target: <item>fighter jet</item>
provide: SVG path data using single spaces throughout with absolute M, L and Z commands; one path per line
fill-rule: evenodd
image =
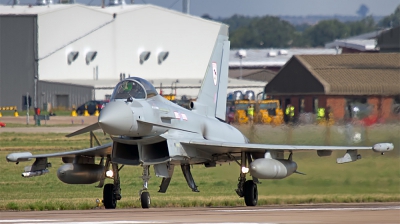
M 150 178 L 150 166 L 154 167 L 155 176 L 162 178 L 159 192 L 165 193 L 171 180 L 175 166 L 180 166 L 188 185 L 196 193 L 198 189 L 191 172 L 191 165 L 203 165 L 207 167 L 214 167 L 218 164 L 230 162 L 237 162 L 239 177 L 236 191 L 239 197 L 243 197 L 247 206 L 257 206 L 258 198 L 257 185 L 260 179 L 282 179 L 299 172 L 296 163 L 293 159 L 293 153 L 315 150 L 319 156 L 329 156 L 335 150 L 340 150 L 344 152 L 344 157 L 337 159 L 337 163 L 353 162 L 361 158 L 357 151 L 370 150 L 381 153 L 393 150 L 393 143 L 379 143 L 371 147 L 353 146 L 315 146 L 291 145 L 251 144 L 247 138 L 238 130 L 225 122 L 226 103 L 228 76 L 228 62 L 230 43 L 227 36 L 220 35 L 216 42 L 205 73 L 201 88 L 196 101 L 191 102 L 189 110 L 179 106 L 163 98 L 149 81 L 138 77 L 130 77 L 119 82 L 116 86 L 109 102 L 101 112 L 97 123 L 91 125 L 68 135 L 68 137 L 100 129 L 111 136 L 111 143 L 80 150 L 50 154 L 34 155 L 28 152 L 12 153 L 7 156 L 7 161 L 17 163 L 36 159 L 32 166 L 27 166 L 22 174 L 23 177 L 39 176 L 49 172 L 48 157 L 60 157 L 65 164 L 58 169 L 57 176 L 63 182 L 69 184 L 91 184 L 99 182 L 98 187 L 103 187 L 103 203 L 106 209 L 114 209 L 121 198 L 120 178 L 119 173 L 123 166 L 141 166 L 143 170 L 142 178 L 143 186 L 139 193 L 142 208 L 150 208 L 150 195 L 148 191 L 148 182 Z M 112 178 L 114 183 L 104 184 L 106 178 Z M 252 175 L 250 179 L 245 178 L 248 174 Z M 96 163 L 96 158 L 100 158 L 100 162 Z

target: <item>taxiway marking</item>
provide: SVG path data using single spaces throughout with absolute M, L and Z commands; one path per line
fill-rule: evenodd
M 42 220 L 28 219 L 23 219 L 19 220 L 18 219 L 14 220 L 0 220 L 1 223 L 11 223 L 28 224 L 47 223 L 68 224 L 136 224 L 143 223 L 141 224 L 156 223 L 166 224 L 171 223 L 178 223 L 175 221 L 94 221 L 77 221 L 55 220 L 46 220 L 40 219 Z M 276 223 L 265 223 L 255 222 L 257 223 L 251 222 L 218 222 L 218 224 L 278 224 Z M 192 222 L 189 224 L 211 224 L 216 222 L 210 222 L 192 223 Z M 180 223 L 182 222 L 177 222 Z
M 266 212 L 287 211 L 349 211 L 353 210 L 362 211 L 386 210 L 400 210 L 400 206 L 390 206 L 386 207 L 378 207 L 364 208 L 360 207 L 346 208 L 292 208 L 284 209 L 286 208 L 278 209 L 242 209 L 234 210 L 236 209 L 230 210 L 214 210 L 212 211 L 219 212 Z

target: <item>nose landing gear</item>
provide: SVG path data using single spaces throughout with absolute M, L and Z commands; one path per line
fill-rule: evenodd
M 149 192 L 147 191 L 148 189 L 148 182 L 150 178 L 149 171 L 149 165 L 143 165 L 143 175 L 142 173 L 143 186 L 142 190 L 139 191 L 139 194 L 142 208 L 150 208 L 151 201 Z

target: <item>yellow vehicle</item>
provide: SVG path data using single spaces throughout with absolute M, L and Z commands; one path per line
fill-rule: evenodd
M 283 112 L 280 106 L 279 100 L 267 99 L 263 99 L 265 100 L 259 100 L 257 104 L 256 110 L 255 121 L 256 123 L 267 124 L 279 125 L 283 123 Z
M 247 110 L 248 106 L 252 104 L 253 104 L 254 106 L 255 102 L 254 100 L 236 100 L 235 103 L 235 117 L 234 121 L 240 124 L 245 124 L 249 122 L 249 119 L 247 115 Z
M 176 95 L 174 94 L 166 94 L 162 95 L 164 98 L 170 101 L 175 100 L 176 99 Z

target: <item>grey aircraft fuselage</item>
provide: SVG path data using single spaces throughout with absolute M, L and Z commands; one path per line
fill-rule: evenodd
M 215 118 L 209 117 L 195 113 L 169 101 L 160 95 L 156 95 L 148 99 L 133 99 L 131 100 L 117 99 L 109 103 L 102 111 L 99 117 L 99 124 L 103 131 L 113 136 L 118 136 L 120 136 L 120 140 L 116 137 L 113 140 L 135 145 L 139 148 L 144 145 L 148 145 L 163 141 L 170 141 L 167 137 L 163 137 L 166 133 L 172 136 L 182 130 L 185 131 L 185 138 L 192 135 L 193 139 L 199 139 L 199 137 L 210 141 L 214 141 L 238 143 L 248 143 L 247 138 L 238 130 L 232 126 Z M 201 163 L 214 160 L 212 154 L 196 152 L 188 147 L 176 146 L 178 150 L 173 150 L 174 144 L 170 148 L 170 163 L 175 164 L 187 163 L 192 164 Z M 161 135 L 161 139 L 156 137 Z M 144 139 L 149 139 L 149 141 L 143 140 Z M 176 136 L 178 140 L 180 136 Z

